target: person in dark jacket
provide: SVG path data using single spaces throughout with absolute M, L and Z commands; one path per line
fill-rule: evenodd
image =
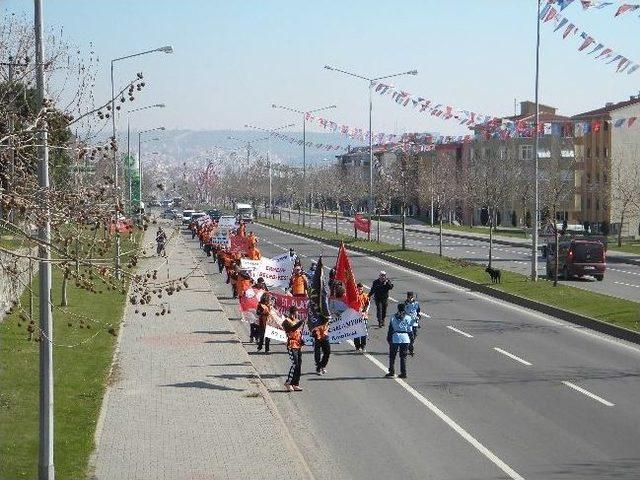
M 413 318 L 405 312 L 405 303 L 400 303 L 396 314 L 392 315 L 389 323 L 389 327 L 387 335 L 387 339 L 390 348 L 389 355 L 389 372 L 384 376 L 389 377 L 395 377 L 395 359 L 399 352 L 400 364 L 401 373 L 399 378 L 407 378 L 406 359 L 410 343 L 410 335 L 412 331 Z
M 388 304 L 389 292 L 393 287 L 393 285 L 387 277 L 385 271 L 381 271 L 379 275 L 378 279 L 374 280 L 369 293 L 369 298 L 373 297 L 376 305 L 376 313 L 378 324 L 380 328 L 384 327 Z
M 286 391 L 303 391 L 299 384 L 301 375 L 302 355 L 302 347 L 304 342 L 302 335 L 302 327 L 304 320 L 298 320 L 298 310 L 296 306 L 292 305 L 289 310 L 289 314 L 285 316 L 282 326 L 286 333 L 287 337 L 287 349 L 291 363 L 291 366 L 285 384 Z
M 331 347 L 328 334 L 329 326 L 329 321 L 327 318 L 325 322 L 315 327 L 312 331 L 312 336 L 314 340 L 314 358 L 316 366 L 316 372 L 320 375 L 326 374 L 326 367 L 328 363 L 331 351 Z

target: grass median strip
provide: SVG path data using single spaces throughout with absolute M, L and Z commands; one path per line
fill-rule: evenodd
M 431 268 L 502 291 L 531 300 L 556 307 L 635 331 L 640 331 L 640 303 L 591 292 L 563 284 L 554 287 L 550 281 L 542 280 L 534 284 L 527 276 L 507 271 L 502 271 L 502 284 L 488 285 L 488 278 L 483 266 L 462 260 L 439 256 L 435 254 L 414 250 L 401 250 L 398 245 L 357 240 L 350 236 L 338 234 L 271 219 L 259 219 L 264 224 L 288 229 L 295 232 L 310 234 L 329 240 L 342 240 L 347 244 L 387 254 L 388 256 L 411 262 Z
M 115 334 L 119 328 L 126 296 L 116 289 L 110 289 L 98 282 L 96 288 L 102 293 L 93 293 L 77 287 L 72 280 L 67 286 L 68 307 L 60 308 L 62 275 L 60 269 L 54 269 L 52 277 L 52 297 L 54 328 L 54 455 L 57 479 L 87 479 L 89 458 L 94 448 L 94 433 L 106 385 L 116 339 L 109 331 L 111 325 Z M 39 353 L 39 342 L 28 339 L 27 320 L 16 310 L 0 322 L 0 479 L 37 479 L 38 465 Z M 36 274 L 32 286 L 34 293 L 34 316 L 37 325 L 38 307 L 38 279 Z M 28 309 L 30 292 L 26 288 L 22 298 L 22 308 Z M 130 242 L 124 241 L 122 247 L 135 248 Z

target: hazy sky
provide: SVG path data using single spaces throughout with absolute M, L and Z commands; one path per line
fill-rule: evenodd
M 101 59 L 97 98 L 109 98 L 109 59 L 167 44 L 174 46 L 174 55 L 154 54 L 118 63 L 116 79 L 124 82 L 137 71 L 144 71 L 148 86 L 137 105 L 165 102 L 169 108 L 137 114 L 134 127 L 147 128 L 163 125 L 169 128 L 210 129 L 242 129 L 245 122 L 272 127 L 301 120 L 298 116 L 269 108 L 273 102 L 306 109 L 335 104 L 339 107 L 325 116 L 337 122 L 367 127 L 367 82 L 322 69 L 326 63 L 367 76 L 378 76 L 416 68 L 419 73 L 417 77 L 401 77 L 394 82 L 398 87 L 437 102 L 489 114 L 512 114 L 514 100 L 533 99 L 533 88 L 536 0 L 398 0 L 391 2 L 368 0 L 264 1 L 236 0 L 44 0 L 45 24 L 49 27 L 64 27 L 65 35 L 83 47 L 92 42 Z M 640 90 L 640 69 L 633 75 L 615 74 L 615 68 L 577 51 L 580 42 L 577 37 L 565 39 L 549 25 L 542 25 L 541 102 L 557 106 L 562 114 L 572 114 L 626 98 Z M 577 1 L 562 13 L 600 41 L 640 63 L 640 19 L 635 12 L 614 19 L 615 7 L 584 12 Z M 399 107 L 387 98 L 374 96 L 374 130 L 388 132 L 416 131 L 461 132 L 455 124 Z M 0 0 L 1 11 L 33 13 L 31 0 Z

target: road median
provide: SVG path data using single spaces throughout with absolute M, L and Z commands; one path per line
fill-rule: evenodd
M 526 276 L 506 271 L 502 271 L 502 283 L 498 284 L 487 283 L 488 278 L 483 266 L 462 260 L 443 257 L 425 252 L 413 250 L 402 250 L 396 245 L 358 240 L 346 235 L 332 233 L 313 228 L 299 226 L 269 219 L 260 219 L 259 223 L 287 232 L 332 245 L 338 246 L 342 240 L 348 249 L 388 261 L 446 282 L 542 313 L 631 342 L 640 344 L 640 303 L 591 292 L 565 285 L 553 286 L 551 282 L 544 280 L 534 283 Z

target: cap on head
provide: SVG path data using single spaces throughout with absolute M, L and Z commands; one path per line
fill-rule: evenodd
M 364 288 L 364 285 L 363 284 L 359 282 L 358 284 L 357 282 L 357 287 L 360 288 Z
M 264 283 L 264 281 L 263 277 L 259 277 L 257 280 L 257 283 Z

